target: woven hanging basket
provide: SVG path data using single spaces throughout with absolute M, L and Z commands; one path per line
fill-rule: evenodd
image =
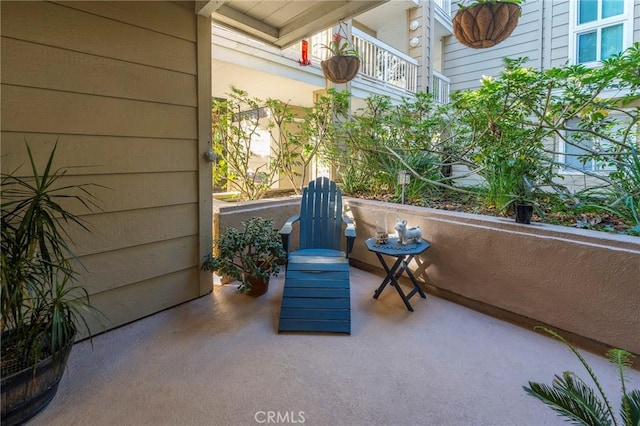
M 355 56 L 334 56 L 321 62 L 321 66 L 325 77 L 335 83 L 345 83 L 353 79 L 358 72 L 360 65 L 360 59 Z
M 521 9 L 519 5 L 514 3 L 497 1 L 493 2 L 482 3 L 466 8 L 459 8 L 453 20 L 453 28 L 456 39 L 461 43 L 472 48 L 484 48 L 493 47 L 507 38 L 513 31 L 517 25 L 521 13 Z

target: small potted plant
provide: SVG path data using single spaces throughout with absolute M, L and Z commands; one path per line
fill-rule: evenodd
M 226 228 L 223 234 L 218 238 L 214 240 L 214 254 L 209 254 L 203 263 L 202 269 L 238 279 L 241 283 L 238 287 L 239 291 L 255 297 L 266 293 L 271 275 L 276 275 L 286 260 L 286 253 L 282 245 L 282 241 L 278 230 L 274 228 L 273 220 L 258 217 L 254 217 L 243 223 L 244 229 L 240 230 L 232 227 Z
M 2 372 L 1 388 L 2 398 L 2 424 L 11 425 L 23 423 L 44 408 L 55 396 L 78 326 L 87 325 L 83 316 L 90 308 L 87 289 L 73 283 L 76 276 L 74 268 L 77 263 L 70 249 L 71 243 L 67 232 L 73 225 L 88 230 L 80 218 L 64 208 L 63 203 L 72 199 L 87 207 L 93 205 L 88 185 L 65 185 L 61 181 L 67 170 L 52 168 L 56 147 L 52 150 L 44 169 L 38 170 L 28 144 L 27 149 L 33 178 L 20 177 L 17 173 L 2 174 L 1 278 Z
M 360 66 L 360 59 L 357 51 L 340 33 L 333 34 L 332 40 L 329 45 L 322 45 L 333 55 L 321 62 L 321 67 L 326 78 L 335 83 L 345 83 L 353 79 L 356 75 Z
M 476 0 L 467 6 L 460 4 L 452 23 L 455 37 L 460 43 L 472 48 L 486 48 L 495 46 L 509 37 L 517 25 L 521 14 L 521 5 L 524 0 Z
M 543 213 L 535 199 L 534 187 L 526 176 L 524 175 L 516 187 L 514 193 L 509 194 L 509 201 L 502 206 L 501 210 L 504 211 L 513 206 L 515 216 L 515 220 L 517 223 L 530 224 L 531 219 L 534 209 L 539 216 L 543 216 Z

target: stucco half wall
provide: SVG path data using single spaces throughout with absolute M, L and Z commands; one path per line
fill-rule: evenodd
M 511 219 L 461 213 L 357 199 L 347 198 L 345 202 L 347 214 L 353 215 L 357 228 L 357 240 L 351 256 L 353 266 L 382 272 L 379 262 L 373 253 L 367 251 L 364 241 L 375 233 L 377 220 L 386 218 L 388 230 L 392 232 L 396 219 L 406 219 L 410 225 L 420 225 L 424 236 L 431 244 L 431 248 L 411 264 L 411 268 L 429 292 L 441 295 L 479 310 L 529 326 L 544 324 L 565 332 L 584 346 L 600 349 L 604 346 L 623 348 L 638 354 L 640 349 L 640 238 L 537 223 L 526 225 L 517 224 Z M 252 216 L 271 217 L 279 228 L 288 216 L 298 212 L 298 198 L 244 203 L 215 203 L 216 221 L 220 227 L 235 226 Z
M 378 261 L 374 254 L 367 251 L 362 241 L 374 234 L 377 216 L 386 217 L 391 231 L 396 219 L 406 219 L 410 225 L 420 225 L 424 236 L 431 244 L 431 248 L 411 266 L 418 279 L 436 290 L 441 290 L 545 324 L 606 345 L 618 347 L 640 354 L 640 238 L 537 223 L 526 225 L 517 224 L 511 219 L 460 213 L 356 199 L 348 199 L 347 204 L 357 224 L 358 238 L 352 258 L 357 262 L 378 266 Z

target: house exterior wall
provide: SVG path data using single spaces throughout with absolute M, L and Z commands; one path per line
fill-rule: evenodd
M 547 4 L 544 15 L 545 37 L 545 42 L 548 38 L 548 47 L 544 51 L 545 56 L 549 57 L 549 61 L 542 64 L 547 68 L 558 67 L 563 66 L 567 62 L 569 55 L 569 33 L 568 29 L 569 25 L 570 5 L 569 1 L 555 1 Z
M 522 13 L 518 25 L 509 38 L 491 49 L 473 49 L 460 44 L 453 35 L 445 41 L 445 51 L 443 65 L 445 75 L 451 79 L 451 91 L 479 88 L 482 75 L 497 76 L 504 68 L 503 58 L 529 57 L 525 66 L 540 70 L 564 66 L 570 59 L 570 34 L 571 0 L 533 0 L 522 3 Z M 560 171 L 561 178 L 557 179 L 557 183 L 574 192 L 589 188 L 602 183 L 600 179 L 575 171 Z M 456 166 L 453 171 L 455 177 L 465 176 L 456 180 L 460 185 L 471 186 L 480 184 L 482 180 L 478 175 L 466 176 L 469 170 L 463 166 Z M 635 0 L 633 14 L 634 18 L 633 35 L 633 42 L 640 42 L 640 3 Z M 548 140 L 546 146 L 556 152 L 560 151 L 559 142 L 555 140 Z M 453 12 L 455 16 L 456 4 Z
M 25 141 L 31 146 L 38 164 L 43 167 L 49 152 L 57 141 L 56 167 L 72 167 L 63 182 L 71 184 L 97 183 L 92 189 L 100 209 L 89 213 L 74 204 L 68 207 L 83 218 L 93 233 L 88 234 L 71 229 L 75 253 L 87 269 L 80 271 L 78 283 L 87 287 L 93 304 L 104 316 L 90 323 L 92 333 L 101 332 L 210 292 L 213 277 L 198 270 L 202 256 L 211 249 L 211 167 L 200 154 L 205 151 L 210 135 L 210 90 L 211 48 L 210 19 L 195 15 L 193 2 L 22 2 L 2 1 L 2 170 L 28 175 Z
M 427 91 L 429 85 L 430 55 L 430 41 L 431 29 L 433 22 L 430 11 L 430 3 L 422 1 L 419 7 L 413 8 L 408 11 L 408 21 L 417 20 L 420 24 L 417 30 L 409 31 L 409 38 L 417 38 L 421 41 L 417 47 L 409 47 L 409 53 L 411 57 L 417 60 L 420 65 L 418 68 L 418 91 Z
M 390 46 L 402 52 L 406 52 L 408 48 L 408 29 L 406 24 L 400 24 L 396 19 L 398 18 L 394 17 L 388 20 L 378 28 L 377 27 L 375 37 L 383 41 Z
M 509 38 L 496 46 L 488 49 L 473 49 L 465 46 L 458 42 L 454 36 L 448 37 L 444 46 L 443 73 L 451 79 L 451 91 L 461 90 L 479 87 L 479 81 L 483 75 L 497 75 L 504 67 L 503 58 L 508 57 L 512 58 L 525 56 L 529 58 L 526 66 L 539 67 L 541 56 L 542 28 L 540 22 L 542 1 L 526 1 L 522 6 L 522 13 L 518 25 Z M 453 17 L 457 9 L 454 4 L 452 13 Z
M 640 41 L 640 4 L 639 6 L 636 0 L 636 5 L 634 9 L 634 23 L 633 40 L 636 41 Z
M 570 11 L 572 0 L 531 0 L 523 3 L 521 16 L 518 25 L 509 38 L 494 47 L 486 49 L 474 49 L 464 46 L 453 37 L 449 37 L 445 43 L 444 66 L 444 74 L 451 79 L 451 90 L 461 90 L 479 87 L 479 81 L 482 75 L 496 76 L 503 68 L 503 58 L 529 57 L 526 65 L 538 69 L 546 69 L 565 65 L 570 57 L 569 47 Z M 640 42 L 640 4 L 636 1 L 627 3 L 633 3 L 633 42 Z M 457 10 L 454 3 L 452 15 Z

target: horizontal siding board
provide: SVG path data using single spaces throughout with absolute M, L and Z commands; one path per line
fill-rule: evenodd
M 139 318 L 147 316 L 197 297 L 198 267 L 180 271 L 115 289 L 110 291 L 91 296 L 91 303 L 103 315 L 97 315 L 89 318 L 88 323 L 93 334 L 123 325 Z
M 90 214 L 105 213 L 193 203 L 198 203 L 197 180 L 197 172 L 177 172 L 175 173 L 157 173 L 85 176 L 69 176 L 60 179 L 59 185 L 88 185 L 87 190 L 91 192 L 94 197 L 94 202 L 100 210 L 94 208 L 91 213 L 77 201 L 70 199 L 60 201 L 59 204 L 73 213 L 82 216 Z
M 154 243 L 86 256 L 78 257 L 86 269 L 78 268 L 78 282 L 86 287 L 90 295 L 93 295 L 182 270 L 194 267 L 199 267 L 198 250 L 198 236 L 188 236 Z
M 197 103 L 197 90 L 196 77 L 192 75 L 79 52 L 7 38 L 2 38 L 2 82 L 6 84 L 121 98 L 157 102 L 195 107 Z
M 92 214 L 84 217 L 84 223 L 91 232 L 87 232 L 78 226 L 70 226 L 66 228 L 74 245 L 74 251 L 77 256 L 84 256 L 148 244 L 190 236 L 198 235 L 198 205 L 194 203 L 136 210 L 106 213 Z
M 197 109 L 190 107 L 121 99 L 8 85 L 3 85 L 2 102 L 2 131 L 57 133 L 164 138 L 197 139 Z
M 484 75 L 497 76 L 504 68 L 503 58 L 529 57 L 528 66 L 537 66 L 540 59 L 539 43 L 541 42 L 540 26 L 538 21 L 540 14 L 540 2 L 533 2 L 523 4 L 523 13 L 519 20 L 518 25 L 509 38 L 491 49 L 476 49 L 466 48 L 453 37 L 445 44 L 444 61 L 443 66 L 444 74 L 451 78 L 451 91 L 476 88 L 480 86 L 479 79 Z
M 52 3 L 41 2 L 35 7 L 28 2 L 8 2 L 2 1 L 2 32 L 3 36 L 97 55 L 196 75 L 196 50 L 193 42 L 91 14 Z M 37 31 L 33 26 L 38 24 Z
M 551 61 L 552 59 L 551 66 L 554 67 L 560 67 L 566 65 L 568 60 L 568 46 L 565 46 L 561 48 L 553 49 L 551 53 Z
M 175 37 L 181 38 L 192 42 L 196 42 L 196 26 L 193 18 L 194 8 L 188 9 L 179 4 L 170 2 L 128 1 L 67 1 L 65 2 L 54 2 L 63 6 L 87 12 L 121 22 L 144 28 Z
M 2 132 L 2 142 L 3 168 L 7 171 L 15 171 L 22 176 L 31 174 L 26 148 L 26 143 L 30 146 L 38 169 L 42 169 L 46 164 L 51 151 L 57 142 L 56 154 L 53 165 L 54 169 L 67 168 L 67 175 L 84 175 L 192 171 L 198 171 L 198 159 L 197 144 L 196 140 L 176 139 L 163 139 L 55 134 Z
M 640 42 L 640 3 L 636 0 L 634 4 L 634 22 L 633 41 L 636 42 Z
M 78 201 L 71 199 L 58 200 L 59 205 L 86 220 L 92 215 L 119 212 L 134 211 L 140 209 L 147 209 L 165 206 L 175 206 L 198 203 L 198 195 L 197 172 L 178 172 L 174 173 L 155 173 L 87 176 L 65 176 L 58 181 L 59 185 L 84 185 L 94 198 L 85 197 L 96 205 L 89 210 Z
M 479 57 L 475 58 L 466 58 L 462 57 L 457 59 L 448 61 L 451 66 L 456 69 L 447 74 L 450 77 L 461 75 L 464 75 L 470 72 L 481 75 L 487 73 L 483 70 L 498 68 L 500 70 L 504 69 L 504 58 L 507 57 L 511 58 L 522 57 L 520 56 L 529 58 L 528 62 L 533 64 L 538 53 L 537 50 L 519 52 L 521 55 L 507 56 L 485 57 L 484 59 Z
M 549 4 L 552 9 L 551 16 L 551 31 L 550 40 L 544 40 L 549 47 L 550 57 L 550 67 L 556 67 L 564 66 L 567 62 L 569 53 L 568 47 L 569 41 L 569 2 L 562 2 L 556 1 Z

